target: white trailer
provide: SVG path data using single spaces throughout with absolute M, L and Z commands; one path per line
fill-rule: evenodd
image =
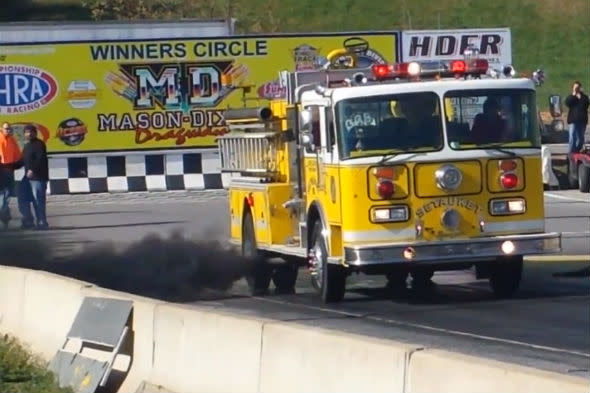
M 0 44 L 19 43 L 54 42 L 79 42 L 98 40 L 134 40 L 209 37 L 222 37 L 234 34 L 235 19 L 196 20 L 188 19 L 184 20 L 158 21 L 107 21 L 85 22 L 18 22 L 0 23 Z

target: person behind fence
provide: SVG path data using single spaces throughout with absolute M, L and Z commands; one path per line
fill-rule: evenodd
M 37 229 L 44 229 L 48 228 L 46 216 L 46 196 L 47 184 L 49 179 L 48 172 L 48 161 L 45 143 L 41 140 L 37 138 L 37 129 L 32 124 L 27 124 L 24 128 L 24 135 L 27 142 L 23 148 L 22 159 L 17 163 L 16 168 L 20 168 L 24 166 L 25 173 L 19 185 L 17 194 L 19 210 L 22 216 L 22 229 L 29 229 L 35 227 L 35 221 L 31 212 L 31 202 L 34 208 Z
M 572 93 L 565 100 L 565 104 L 569 109 L 567 119 L 569 126 L 569 153 L 579 152 L 583 149 L 585 132 L 588 121 L 588 110 L 590 103 L 588 96 L 583 93 L 582 86 L 579 81 L 575 81 L 572 87 Z
M 13 165 L 21 159 L 21 150 L 18 143 L 13 134 L 13 130 L 10 123 L 4 121 L 0 134 L 0 220 L 6 228 L 11 218 L 9 203 L 10 196 L 14 194 L 14 176 Z

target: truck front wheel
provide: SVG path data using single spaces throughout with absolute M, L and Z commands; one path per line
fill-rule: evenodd
M 324 303 L 338 302 L 342 300 L 345 294 L 346 280 L 346 272 L 344 267 L 337 265 L 328 263 L 327 247 L 322 232 L 322 227 L 321 222 L 316 221 L 313 228 L 311 245 L 309 258 L 310 262 L 312 284 L 319 293 Z
M 250 271 L 246 275 L 246 280 L 248 284 L 249 292 L 250 296 L 256 296 L 266 294 L 269 288 L 272 272 L 272 267 L 260 253 L 257 248 L 255 233 L 252 214 L 249 210 L 244 216 L 242 231 L 242 255 L 251 261 Z
M 490 276 L 489 281 L 494 294 L 498 298 L 507 298 L 512 297 L 519 288 L 522 276 L 523 266 L 523 256 L 514 256 L 499 259 L 490 265 Z

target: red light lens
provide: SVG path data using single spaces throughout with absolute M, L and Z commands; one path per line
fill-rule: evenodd
M 373 171 L 374 176 L 380 179 L 394 179 L 395 173 L 395 171 L 393 167 L 381 167 L 379 168 L 374 168 Z
M 512 160 L 501 160 L 499 163 L 499 168 L 503 171 L 513 171 L 517 168 L 517 164 L 516 161 Z
M 372 68 L 374 76 L 381 78 L 385 77 L 389 74 L 390 70 L 390 66 L 387 64 L 374 64 Z
M 489 65 L 487 59 L 478 59 L 474 60 L 473 68 L 477 71 L 481 73 L 486 73 Z
M 502 187 L 506 189 L 511 189 L 516 187 L 518 183 L 518 178 L 516 174 L 512 173 L 506 173 L 508 174 L 503 174 L 500 179 Z
M 457 61 L 452 61 L 450 64 L 451 71 L 454 72 L 458 73 L 462 73 L 466 71 L 466 65 L 464 61 L 460 60 L 455 60 Z
M 387 180 L 382 180 L 378 183 L 377 188 L 377 190 L 380 196 L 385 199 L 388 199 L 392 197 L 394 193 L 394 185 L 391 181 Z

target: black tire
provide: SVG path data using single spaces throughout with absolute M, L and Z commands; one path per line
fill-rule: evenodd
M 278 265 L 275 269 L 272 276 L 272 280 L 276 288 L 276 292 L 285 294 L 286 293 L 295 293 L 295 287 L 298 275 L 299 267 L 297 264 L 286 262 L 286 263 Z
M 434 270 L 425 268 L 425 269 L 414 270 L 411 274 L 412 276 L 412 287 L 424 287 L 428 286 L 432 284 L 431 280 L 434 275 Z
M 587 165 L 580 164 L 578 167 L 577 171 L 578 175 L 579 191 L 586 193 L 590 192 L 590 166 L 585 166 Z
M 319 250 L 321 254 L 312 252 L 312 263 L 316 265 L 319 269 L 319 278 L 312 273 L 311 281 L 313 286 L 318 291 L 324 303 L 340 302 L 344 297 L 346 286 L 346 270 L 343 266 L 328 263 L 327 254 L 327 249 L 324 238 L 322 235 L 322 224 L 317 220 L 313 227 L 310 251 Z M 312 266 L 312 270 L 317 268 Z
M 386 274 L 387 284 L 388 287 L 401 287 L 401 286 L 405 287 L 407 281 L 408 273 L 409 272 L 400 270 L 401 271 L 394 271 Z
M 489 281 L 494 294 L 498 298 L 507 298 L 512 297 L 519 288 L 522 276 L 523 266 L 523 256 L 515 256 L 513 257 L 500 258 L 490 266 L 491 271 Z
M 387 283 L 385 289 L 392 294 L 402 293 L 407 290 L 407 283 L 408 271 L 394 271 L 386 274 Z
M 575 164 L 571 158 L 572 157 L 568 157 L 568 178 L 569 188 L 571 189 L 575 189 L 579 187 L 579 184 L 578 171 Z
M 246 275 L 246 280 L 248 284 L 249 292 L 250 296 L 258 296 L 268 293 L 272 272 L 272 268 L 258 251 L 252 215 L 250 211 L 247 211 L 244 216 L 242 231 L 242 255 L 250 260 L 252 264 L 250 271 Z

